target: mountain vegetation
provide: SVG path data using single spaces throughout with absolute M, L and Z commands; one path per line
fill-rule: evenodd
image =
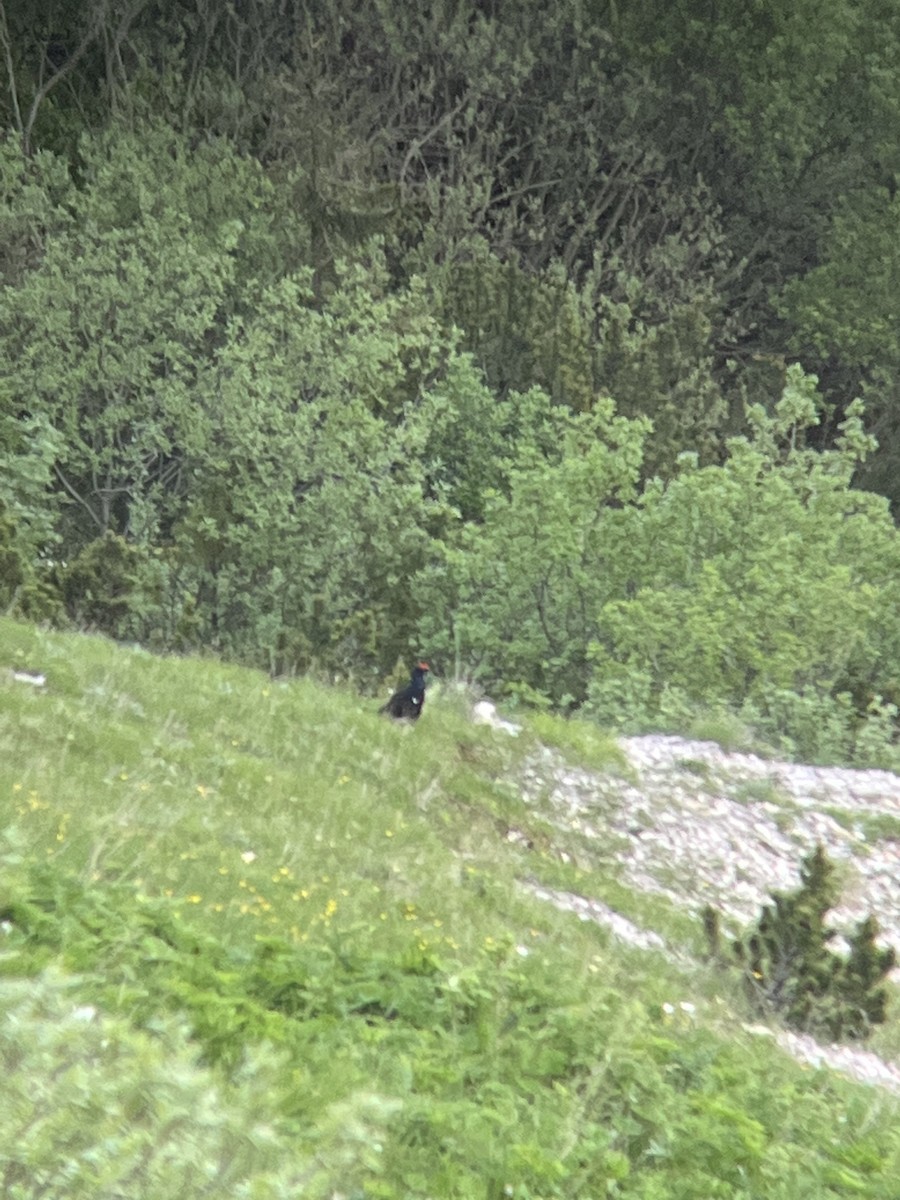
M 700 710 L 738 714 L 783 750 L 834 761 L 895 763 L 900 656 L 898 491 L 900 12 L 885 0 L 765 1 L 727 11 L 704 0 L 537 4 L 529 0 L 438 0 L 428 5 L 338 0 L 84 0 L 1 0 L 0 52 L 0 605 L 9 612 L 181 653 L 203 650 L 283 676 L 317 670 L 370 691 L 397 665 L 425 652 L 438 674 L 469 678 L 507 696 L 631 728 L 682 722 Z
M 894 1200 L 900 1164 L 896 1098 L 799 1065 L 741 1023 L 773 1012 L 806 1032 L 860 1039 L 892 1020 L 875 916 L 858 928 L 847 959 L 829 953 L 830 863 L 807 860 L 798 893 L 778 893 L 722 964 L 703 961 L 703 929 L 659 900 L 657 922 L 687 948 L 677 961 L 618 944 L 606 930 L 540 903 L 533 885 L 583 892 L 632 913 L 656 902 L 623 886 L 613 859 L 581 865 L 516 782 L 551 745 L 610 772 L 626 768 L 601 729 L 725 729 L 808 761 L 900 768 L 900 331 L 900 8 L 886 0 L 761 0 L 728 8 L 705 0 L 436 0 L 424 5 L 388 0 L 0 0 L 0 1110 L 0 1191 L 11 1200 L 410 1200 L 565 1200 L 605 1196 L 633 1200 Z M 514 740 L 472 725 L 456 693 L 437 684 L 415 729 L 378 717 L 376 695 L 424 655 L 435 679 L 466 681 L 519 705 L 524 729 Z
M 704 962 L 700 921 L 625 886 L 606 854 L 576 866 L 540 795 L 526 803 L 516 779 L 554 744 L 601 776 L 626 771 L 621 752 L 590 724 L 539 713 L 515 736 L 472 723 L 460 694 L 438 689 L 415 726 L 390 721 L 352 688 L 289 680 L 207 659 L 152 655 L 145 650 L 0 617 L 0 1191 L 11 1200 L 289 1200 L 547 1200 L 607 1196 L 631 1200 L 843 1200 L 892 1200 L 900 1159 L 896 1095 L 797 1063 L 748 1021 L 759 1021 L 738 980 Z M 679 951 L 677 958 L 619 943 L 606 928 L 540 901 L 528 885 L 536 882 L 605 900 L 621 914 L 652 922 Z M 774 952 L 788 924 L 775 922 L 765 947 Z M 815 907 L 823 892 L 810 875 L 806 898 Z

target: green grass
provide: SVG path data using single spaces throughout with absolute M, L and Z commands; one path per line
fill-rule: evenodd
M 560 751 L 568 761 L 584 767 L 621 775 L 631 773 L 626 756 L 613 738 L 606 735 L 592 722 L 574 717 L 563 718 L 544 712 L 529 710 L 521 718 L 526 734 L 542 744 Z
M 830 808 L 826 810 L 840 825 L 849 830 L 859 832 L 868 844 L 883 841 L 900 841 L 900 818 L 888 813 L 869 813 L 849 812 Z
M 752 729 L 735 714 L 725 710 L 713 710 L 699 710 L 689 722 L 685 731 L 686 735 L 697 740 L 715 742 L 724 750 L 731 752 L 749 752 L 758 753 L 761 749 Z
M 598 771 L 622 771 L 617 749 L 590 727 L 541 715 L 517 738 L 472 725 L 457 698 L 435 692 L 420 723 L 408 728 L 377 717 L 377 703 L 302 679 L 287 683 L 204 659 L 159 658 L 96 638 L 59 635 L 0 619 L 0 1167 L 0 1194 L 18 1200 L 318 1197 L 548 1200 L 552 1197 L 813 1199 L 893 1196 L 900 1146 L 893 1100 L 822 1072 L 803 1070 L 766 1043 L 741 1033 L 737 992 L 712 972 L 618 945 L 606 930 L 540 903 L 516 884 L 525 878 L 596 897 L 690 950 L 701 947 L 699 930 L 656 898 L 633 894 L 618 879 L 614 848 L 594 848 L 552 827 L 540 804 L 525 803 L 514 782 L 539 741 Z M 43 689 L 13 679 L 13 668 L 44 672 Z
M 749 805 L 766 803 L 783 808 L 794 809 L 796 805 L 791 796 L 771 779 L 767 778 L 748 778 L 740 782 L 733 790 L 733 797 L 737 802 Z

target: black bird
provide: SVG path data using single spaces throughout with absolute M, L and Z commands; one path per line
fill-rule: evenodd
M 420 660 L 413 670 L 409 684 L 405 687 L 395 692 L 379 712 L 383 714 L 388 714 L 397 719 L 405 719 L 416 720 L 421 714 L 425 696 L 425 677 L 429 670 L 429 663 Z

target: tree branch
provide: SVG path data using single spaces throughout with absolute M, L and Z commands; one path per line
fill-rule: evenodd
M 64 488 L 75 501 L 82 506 L 89 515 L 93 521 L 102 532 L 104 528 L 103 522 L 87 501 L 76 491 L 66 478 L 58 465 L 54 465 L 54 471 L 58 479 Z
M 27 119 L 22 129 L 22 137 L 23 151 L 26 157 L 31 157 L 32 152 L 31 135 L 41 104 L 52 89 L 71 73 L 99 32 L 100 22 L 96 16 L 81 41 L 71 56 L 67 58 L 64 64 L 57 70 L 38 88 L 32 100 Z
M 16 82 L 8 24 L 3 0 L 0 0 L 0 40 L 2 44 L 16 128 L 21 136 L 24 132 Z

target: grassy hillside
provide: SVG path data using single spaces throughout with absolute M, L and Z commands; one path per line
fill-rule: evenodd
M 600 738 L 546 718 L 516 738 L 471 724 L 461 699 L 435 689 L 416 728 L 390 724 L 350 691 L 302 680 L 282 682 L 214 662 L 157 658 L 89 637 L 62 636 L 0 619 L 0 1194 L 13 1200 L 163 1200 L 214 1197 L 500 1198 L 597 1197 L 786 1200 L 848 1196 L 895 1198 L 900 1159 L 895 1100 L 823 1072 L 806 1070 L 740 1029 L 735 997 L 701 967 L 679 971 L 659 955 L 621 947 L 605 930 L 541 903 L 518 885 L 523 879 L 573 887 L 640 915 L 649 903 L 616 882 L 614 846 L 587 856 L 561 850 L 538 805 L 526 806 L 514 781 L 540 742 L 556 742 L 567 755 L 622 769 L 613 750 Z M 694 936 L 677 914 L 658 911 L 656 925 L 687 942 Z M 43 687 L 15 677 L 15 672 L 42 673 Z

